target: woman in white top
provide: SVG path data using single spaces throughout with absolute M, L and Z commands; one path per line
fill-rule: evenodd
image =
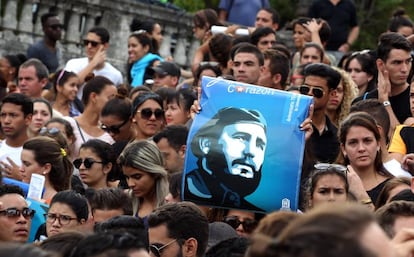
M 102 76 L 97 76 L 88 81 L 83 90 L 82 101 L 84 105 L 84 112 L 76 118 L 71 118 L 67 117 L 67 119 L 72 125 L 76 139 L 74 143 L 74 151 L 72 157 L 74 160 L 78 155 L 80 146 L 90 139 L 99 139 L 110 144 L 114 144 L 114 141 L 110 135 L 100 128 L 99 123 L 99 119 L 101 111 L 106 102 L 115 97 L 117 93 L 117 89 L 110 80 Z

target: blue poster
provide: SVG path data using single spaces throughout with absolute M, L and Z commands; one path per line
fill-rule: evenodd
M 201 110 L 196 116 L 192 124 L 188 138 L 182 189 L 183 199 L 202 205 L 223 208 L 230 208 L 268 213 L 275 210 L 284 209 L 297 210 L 301 171 L 305 141 L 305 133 L 300 130 L 300 125 L 307 117 L 312 98 L 308 96 L 217 78 L 203 77 L 202 82 L 202 93 L 200 102 Z

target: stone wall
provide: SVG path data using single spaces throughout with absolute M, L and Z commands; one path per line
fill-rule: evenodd
M 175 61 L 182 66 L 188 66 L 192 59 L 193 53 L 199 44 L 193 36 L 191 15 L 183 12 L 130 0 L 68 0 L 64 1 L 52 0 L 0 0 L 0 55 L 8 54 L 25 53 L 28 46 L 42 37 L 42 32 L 40 16 L 45 13 L 52 7 L 57 7 L 58 15 L 66 28 L 61 41 L 62 55 L 61 65 L 65 64 L 67 60 L 71 58 L 84 56 L 84 48 L 81 43 L 86 32 L 92 27 L 97 25 L 105 27 L 111 32 L 110 46 L 107 55 L 109 61 L 124 73 L 127 56 L 127 41 L 129 34 L 129 25 L 133 17 L 138 17 L 144 20 L 149 19 L 155 20 L 163 27 L 164 40 L 159 52 L 163 56 L 173 56 Z M 37 18 L 33 24 L 33 11 L 37 8 L 38 12 Z

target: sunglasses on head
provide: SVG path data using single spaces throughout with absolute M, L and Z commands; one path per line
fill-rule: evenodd
M 23 215 L 24 218 L 29 219 L 30 217 L 30 219 L 34 217 L 35 211 L 29 208 L 24 208 L 21 210 L 16 209 L 18 208 L 10 208 L 0 211 L 0 214 L 7 217 L 12 218 L 16 218 L 21 216 L 19 215 Z
M 141 118 L 145 119 L 147 120 L 151 118 L 153 114 L 157 120 L 159 120 L 163 119 L 164 115 L 164 111 L 161 109 L 155 109 L 154 111 L 149 108 L 145 108 L 141 110 L 136 111 L 138 112 L 136 113 L 141 113 Z
M 54 25 L 50 25 L 49 27 L 54 30 L 61 29 L 63 29 L 63 25 L 61 24 L 52 24 Z
M 312 90 L 312 92 L 313 96 L 317 98 L 321 98 L 324 94 L 324 93 L 323 89 L 319 88 L 320 87 L 316 87 L 305 85 L 301 85 L 299 88 L 300 93 L 303 94 L 308 95 L 311 90 Z
M 84 46 L 88 46 L 90 43 L 92 47 L 96 47 L 100 44 L 102 43 L 94 41 L 93 41 L 85 39 L 83 41 Z
M 42 135 L 47 133 L 51 135 L 55 135 L 59 133 L 61 131 L 58 128 L 54 127 L 49 129 L 46 127 L 42 127 L 39 132 Z
M 97 161 L 91 158 L 87 158 L 83 159 L 79 158 L 73 161 L 73 166 L 74 164 L 75 168 L 79 169 L 83 163 L 85 168 L 88 169 L 90 169 L 94 163 L 104 163 L 101 161 Z
M 242 221 L 241 222 L 237 216 L 226 216 L 223 221 L 235 229 L 240 226 L 240 223 L 243 227 L 243 230 L 247 233 L 251 233 L 256 228 L 258 223 L 256 220 L 248 218 L 246 218 Z
M 118 134 L 120 133 L 120 129 L 129 121 L 127 120 L 125 120 L 122 124 L 110 126 L 104 125 L 106 124 L 102 124 L 101 123 L 100 128 L 103 130 L 108 133 Z
M 344 172 L 345 173 L 347 171 L 347 167 L 339 164 L 321 163 L 316 163 L 314 166 L 314 168 L 318 171 L 325 171 L 329 169 L 334 169 L 340 172 Z
M 175 239 L 163 245 L 163 244 L 156 243 L 149 245 L 149 252 L 153 254 L 153 255 L 157 257 L 161 257 L 162 251 L 168 246 L 173 243 L 177 241 L 177 239 Z

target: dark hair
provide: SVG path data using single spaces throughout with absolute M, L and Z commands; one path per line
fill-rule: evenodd
M 264 59 L 263 55 L 257 47 L 251 44 L 248 45 L 245 45 L 241 46 L 235 51 L 234 56 L 232 60 L 234 61 L 234 57 L 239 53 L 249 53 L 255 55 L 258 61 L 260 67 L 264 65 Z
M 324 58 L 324 50 L 319 44 L 312 42 L 306 42 L 302 48 L 301 50 L 300 48 L 300 57 L 302 57 L 304 50 L 308 48 L 314 48 L 318 50 L 319 52 L 320 58 L 320 62 L 322 62 Z
M 350 111 L 350 113 L 357 112 L 365 112 L 370 114 L 382 128 L 383 130 L 387 145 L 389 142 L 389 138 L 388 136 L 390 128 L 390 118 L 388 113 L 386 109 L 383 105 L 383 104 L 378 101 L 378 99 L 365 99 L 367 100 L 357 102 L 351 106 Z
M 92 198 L 90 201 L 91 210 L 93 215 L 94 210 L 98 209 L 105 210 L 113 210 L 122 209 L 124 215 L 133 215 L 132 206 L 132 202 L 130 198 L 122 189 L 116 188 L 105 188 L 99 189 L 94 191 Z
M 350 72 L 349 67 L 350 63 L 354 58 L 359 63 L 361 67 L 361 71 L 365 72 L 373 77 L 368 83 L 367 87 L 366 92 L 368 92 L 372 90 L 376 87 L 377 67 L 376 66 L 375 59 L 372 52 L 371 51 L 367 51 L 363 50 L 365 51 L 356 52 L 352 53 L 348 58 L 345 63 L 344 69 L 348 72 Z
M 288 56 L 287 56 L 282 52 L 278 50 L 272 49 L 268 49 L 263 52 L 264 58 L 265 60 L 268 59 L 270 60 L 269 65 L 269 70 L 272 76 L 278 73 L 280 74 L 281 78 L 280 85 L 281 83 L 282 88 L 285 88 L 287 79 L 288 79 L 289 74 L 290 70 L 289 64 L 290 66 L 290 61 Z
M 254 32 L 251 34 L 250 39 L 250 43 L 251 43 L 256 46 L 258 46 L 257 45 L 261 38 L 266 36 L 270 34 L 274 34 L 276 37 L 276 34 L 274 30 L 272 28 L 268 27 L 257 27 Z
M 190 109 L 197 97 L 194 92 L 186 88 L 182 88 L 175 92 L 175 94 L 171 95 L 167 95 L 166 103 L 168 104 L 173 103 L 177 103 L 177 105 L 181 107 L 184 111 L 190 111 Z
M 186 145 L 186 143 L 188 135 L 188 130 L 186 126 L 180 125 L 170 125 L 165 128 L 154 136 L 153 139 L 154 142 L 157 143 L 162 139 L 164 138 L 168 140 L 169 145 L 177 151 L 184 145 Z
M 43 27 L 45 26 L 47 21 L 48 21 L 49 18 L 53 17 L 57 17 L 57 15 L 58 14 L 49 12 L 44 14 L 41 17 L 41 23 Z
M 85 238 L 85 236 L 83 233 L 75 231 L 67 231 L 69 232 L 60 233 L 48 238 L 40 243 L 39 247 L 45 251 L 59 253 L 61 257 L 70 257 L 73 250 L 81 240 Z
M 375 206 L 377 209 L 386 204 L 387 201 L 390 196 L 390 192 L 395 188 L 401 185 L 407 185 L 409 188 L 411 185 L 411 179 L 407 177 L 395 177 L 386 181 L 382 189 L 378 195 L 377 200 L 375 204 Z
M 154 29 L 154 27 L 157 23 L 155 21 L 151 20 L 140 20 L 139 18 L 135 17 L 134 17 L 130 25 L 130 32 L 132 32 L 140 30 L 144 30 L 149 33 L 152 33 Z
M 319 36 L 322 43 L 324 43 L 328 41 L 331 35 L 331 30 L 330 26 L 327 21 L 319 18 L 315 20 L 318 22 L 316 23 L 321 24 L 322 22 L 322 26 L 320 30 L 319 31 Z M 292 26 L 293 30 L 296 24 L 297 25 L 303 26 L 312 20 L 312 18 L 306 17 L 299 17 L 292 22 Z
M 305 78 L 308 76 L 317 76 L 326 79 L 329 89 L 336 89 L 341 80 L 341 76 L 340 73 L 335 70 L 328 65 L 321 63 L 314 63 L 307 65 L 304 70 L 304 74 Z
M 407 52 L 411 52 L 411 45 L 410 43 L 405 37 L 398 33 L 394 32 L 388 32 L 381 34 L 379 38 L 379 42 L 377 50 L 377 57 L 383 61 L 386 62 L 389 56 L 389 54 L 393 49 L 397 49 L 402 50 Z
M 232 37 L 225 34 L 220 33 L 213 36 L 208 43 L 211 56 L 222 66 L 220 67 L 226 68 L 233 42 Z
M 279 13 L 274 9 L 269 7 L 267 8 L 263 8 L 259 10 L 263 10 L 271 14 L 272 16 L 272 22 L 273 24 L 278 23 L 280 22 L 280 18 Z
M 107 78 L 102 76 L 95 76 L 95 77 L 88 81 L 84 87 L 83 92 L 82 99 L 82 103 L 86 106 L 89 102 L 89 98 L 92 93 L 100 94 L 105 88 L 105 87 L 113 85 L 113 82 Z
M 359 126 L 365 128 L 373 133 L 376 140 L 379 144 L 380 138 L 380 134 L 375 119 L 369 114 L 365 112 L 354 112 L 349 115 L 340 125 L 339 134 L 339 140 L 342 145 L 346 145 L 346 139 L 349 131 L 352 127 Z M 374 169 L 382 175 L 388 177 L 393 177 L 386 169 L 383 165 L 381 153 L 381 149 L 380 148 L 376 155 L 374 162 Z M 344 161 L 345 166 L 350 164 L 349 159 L 345 156 Z
M 408 201 L 393 201 L 383 206 L 376 211 L 375 215 L 379 224 L 391 239 L 394 237 L 396 232 L 394 229 L 394 225 L 396 221 L 399 217 L 414 217 L 414 202 Z
M 22 197 L 26 197 L 25 196 L 22 189 L 18 186 L 9 184 L 1 184 L 0 187 L 0 197 L 1 197 L 8 194 L 18 194 L 22 196 Z
M 100 39 L 102 44 L 107 43 L 108 43 L 110 39 L 110 35 L 108 30 L 106 28 L 102 27 L 93 27 L 87 32 L 89 33 L 93 33 L 97 35 Z
M 177 203 L 166 204 L 154 210 L 148 217 L 148 222 L 149 228 L 165 225 L 168 231 L 167 237 L 186 240 L 190 238 L 195 238 L 197 241 L 197 250 L 196 257 L 202 257 L 204 254 L 207 246 L 209 229 L 208 224 L 208 220 L 201 210 L 193 203 L 189 202 L 181 202 Z
M 97 234 L 92 234 L 86 237 L 78 243 L 72 254 L 73 257 L 93 257 L 100 256 L 108 251 L 113 250 L 117 250 L 117 254 L 121 256 L 123 252 L 134 250 L 142 249 L 147 251 L 146 246 L 143 241 L 128 233 L 101 233 Z
M 146 229 L 142 220 L 136 217 L 124 215 L 119 215 L 121 216 L 117 216 L 110 218 L 110 219 L 94 225 L 94 233 L 128 233 L 140 239 L 148 247 L 149 243 L 148 242 L 148 234 Z
M 254 232 L 255 234 L 260 233 L 274 238 L 278 236 L 288 224 L 296 219 L 301 215 L 296 212 L 282 211 L 275 211 L 273 212 L 268 214 L 263 218 L 260 221 Z
M 375 224 L 375 219 L 373 213 L 365 206 L 348 203 L 334 203 L 331 205 L 327 205 L 316 208 L 305 214 L 300 216 L 286 227 L 277 238 L 268 237 L 262 234 L 257 234 L 253 235 L 251 244 L 246 256 L 249 257 L 265 257 L 269 256 L 292 257 L 301 257 L 308 256 L 329 257 L 333 256 L 340 257 L 356 256 L 363 257 L 371 257 L 375 256 L 372 252 L 365 247 L 361 241 L 361 237 L 370 225 Z
M 88 200 L 82 195 L 72 190 L 64 190 L 66 191 L 61 191 L 54 195 L 49 206 L 50 206 L 49 211 L 55 202 L 56 203 L 62 203 L 68 205 L 75 214 L 78 221 L 79 222 L 83 220 L 88 220 L 89 214 Z
M 60 257 L 61 255 L 55 253 L 44 251 L 38 247 L 32 244 L 21 244 L 9 242 L 4 242 L 0 243 L 0 256 L 3 257 L 9 256 L 18 257 Z
M 221 241 L 214 245 L 206 252 L 205 257 L 244 257 L 244 255 L 249 245 L 249 241 L 247 238 L 241 237 L 233 237 L 235 238 L 231 238 Z
M 57 92 L 56 87 L 59 86 L 64 86 L 64 85 L 69 79 L 73 77 L 77 77 L 77 74 L 71 71 L 67 71 L 63 69 L 56 71 L 52 80 L 55 91 Z
M 37 136 L 26 141 L 23 145 L 23 149 L 30 150 L 33 152 L 35 161 L 41 165 L 44 165 L 48 163 L 52 166 L 48 177 L 53 187 L 56 191 L 61 191 L 69 189 L 70 185 L 71 176 L 73 172 L 73 167 L 71 162 L 67 154 L 62 152 L 62 148 L 57 142 L 57 141 L 49 137 L 45 136 Z
M 122 120 L 124 121 L 128 120 L 131 116 L 131 112 L 132 106 L 131 100 L 127 98 L 115 97 L 107 102 L 104 106 L 101 112 L 101 116 L 103 117 L 112 115 L 118 117 Z
M 10 66 L 15 68 L 16 69 L 16 73 L 17 73 L 20 66 L 25 60 L 26 59 L 22 60 L 16 55 L 6 55 L 2 57 L 6 59 L 7 59 L 8 63 L 9 61 Z
M 206 70 L 210 70 L 214 72 L 216 75 L 216 77 L 223 75 L 221 69 L 216 65 L 212 65 L 211 63 L 207 63 L 205 64 L 201 64 L 196 70 L 194 76 L 194 81 L 193 86 L 194 88 L 198 87 L 198 82 L 201 78 L 201 73 Z
M 181 195 L 182 179 L 183 172 L 176 172 L 171 175 L 169 179 L 169 194 L 170 192 L 174 199 L 175 198 Z
M 414 29 L 414 24 L 409 17 L 409 16 L 406 15 L 404 8 L 400 7 L 394 11 L 392 18 L 391 18 L 388 26 L 388 30 L 391 32 L 397 32 L 400 27 L 410 27 Z
M 108 143 L 98 139 L 90 139 L 81 145 L 80 149 L 85 149 L 85 148 L 90 150 L 98 156 L 101 160 L 104 166 L 105 165 L 109 163 L 110 163 L 114 165 L 116 162 L 116 156 L 113 149 L 112 145 Z
M 133 102 L 131 116 L 134 116 L 137 110 L 142 104 L 148 100 L 153 100 L 159 104 L 162 109 L 163 109 L 163 102 L 160 96 L 157 94 L 150 92 L 146 93 L 143 93 L 139 95 L 135 98 Z
M 222 25 L 219 21 L 219 19 L 215 10 L 208 8 L 210 9 L 204 9 L 196 12 L 193 17 L 193 22 L 195 27 L 204 28 L 210 29 L 212 25 Z
M 36 75 L 38 79 L 38 80 L 47 79 L 48 79 L 49 75 L 49 72 L 46 66 L 39 60 L 35 58 L 32 58 L 25 61 L 25 62 L 21 64 L 19 68 L 21 69 L 23 68 L 27 68 L 32 66 L 34 67 L 36 71 Z
M 62 118 L 54 117 L 56 118 L 52 118 L 45 123 L 45 126 L 49 125 L 51 123 L 58 123 L 62 124 L 65 128 L 66 136 L 68 138 L 73 138 L 73 140 L 74 142 L 76 138 L 74 134 L 73 128 L 70 123 L 66 120 Z
M 21 106 L 21 111 L 23 112 L 24 116 L 25 117 L 30 114 L 33 114 L 33 102 L 30 97 L 27 96 L 19 93 L 13 93 L 8 95 L 2 99 L 2 106 L 6 103 L 8 103 L 16 105 Z
M 136 32 L 132 32 L 129 37 L 129 38 L 133 37 L 137 39 L 138 41 L 142 46 L 142 47 L 149 46 L 149 52 L 153 51 L 152 50 L 152 45 L 151 38 L 148 33 L 148 30 L 146 34 L 145 32 L 140 33 Z

